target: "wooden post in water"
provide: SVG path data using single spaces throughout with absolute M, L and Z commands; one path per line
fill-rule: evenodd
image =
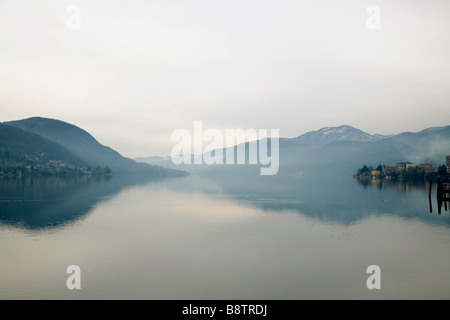
M 449 187 L 449 183 L 448 179 L 445 179 L 444 182 L 445 188 L 442 188 L 442 198 L 444 198 L 444 200 L 450 200 L 450 198 L 446 196 L 449 195 L 450 195 L 450 190 L 448 189 Z
M 437 184 L 437 196 L 438 208 L 438 212 L 439 216 L 441 214 L 442 200 L 442 188 L 441 181 L 440 177 L 438 177 Z
M 429 197 L 431 197 L 432 187 L 432 181 L 430 178 L 429 187 Z
M 432 201 L 430 196 L 429 198 L 429 205 L 430 213 L 432 213 Z
M 447 200 L 448 202 L 446 194 L 447 190 L 443 188 L 441 190 L 442 194 L 442 198 L 444 202 L 444 207 L 446 212 L 447 210 Z M 444 182 L 445 185 L 447 185 L 447 179 L 445 179 Z
M 438 177 L 437 184 L 437 196 L 438 200 L 441 200 L 442 198 L 442 188 L 441 179 L 442 178 Z
M 429 184 L 429 203 L 430 213 L 432 213 L 432 203 L 431 199 L 432 183 L 432 179 L 430 179 Z

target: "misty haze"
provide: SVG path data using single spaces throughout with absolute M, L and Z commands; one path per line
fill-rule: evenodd
M 450 231 L 450 28 L 448 18 L 450 4 L 444 0 L 364 3 L 354 0 L 339 4 L 328 1 L 173 1 L 73 1 L 69 3 L 46 0 L 36 3 L 3 0 L 0 9 L 0 300 L 20 299 L 272 300 L 331 299 L 450 299 Z

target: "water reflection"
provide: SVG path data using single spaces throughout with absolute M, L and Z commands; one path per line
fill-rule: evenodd
M 403 180 L 381 179 L 355 179 L 356 182 L 365 188 L 371 187 L 375 187 L 381 190 L 383 189 L 394 188 L 399 192 L 408 192 L 413 189 L 426 189 L 427 183 L 424 179 L 418 180 Z
M 250 206 L 270 213 L 290 211 L 329 223 L 352 224 L 373 215 L 394 215 L 409 219 L 416 219 L 439 224 L 450 225 L 450 215 L 429 214 L 428 191 L 424 183 L 381 183 L 366 184 L 347 176 L 332 175 L 303 178 L 288 176 L 266 176 L 236 175 L 231 178 L 212 176 L 204 176 L 192 175 L 182 184 L 175 180 L 167 184 L 169 188 L 180 191 L 199 192 L 209 194 L 215 197 L 222 197 L 226 195 L 240 204 Z M 434 196 L 433 203 L 437 208 L 437 200 Z
M 84 218 L 98 203 L 113 196 L 125 188 L 135 185 L 141 185 L 162 180 L 159 178 L 153 178 L 142 176 L 89 177 L 85 176 L 77 177 L 53 177 L 6 178 L 0 179 L 0 225 L 30 230 L 36 230 L 62 228 Z
M 439 216 L 442 212 L 442 208 L 446 211 L 448 210 L 447 203 L 450 201 L 442 195 L 442 187 L 447 188 L 447 182 L 445 179 L 442 183 L 439 177 L 438 181 L 430 180 L 432 181 L 418 180 L 397 180 L 365 179 L 355 179 L 355 181 L 366 189 L 372 187 L 380 190 L 387 189 L 394 189 L 398 192 L 407 193 L 418 191 L 423 195 L 426 191 L 428 194 L 428 200 L 429 212 L 433 214 L 433 202 L 435 203 L 435 207 Z
M 226 197 L 241 205 L 272 213 L 294 212 L 329 223 L 352 224 L 373 215 L 394 215 L 409 219 L 417 219 L 432 223 L 450 225 L 450 215 L 429 214 L 433 207 L 441 209 L 436 198 L 428 199 L 428 189 L 425 183 L 405 183 L 386 181 L 362 181 L 345 176 L 303 178 L 279 175 L 275 176 L 243 175 L 224 176 L 198 175 L 194 174 L 188 177 L 164 179 L 151 179 L 147 177 L 114 176 L 110 178 L 75 177 L 65 178 L 57 177 L 43 178 L 5 179 L 0 180 L 0 225 L 30 230 L 55 229 L 64 227 L 86 217 L 99 202 L 112 197 L 128 187 L 143 185 L 147 188 L 160 189 L 166 188 L 172 191 L 187 193 L 200 193 L 216 199 Z
M 1 203 L 0 232 L 1 271 L 0 276 L 0 299 L 231 299 L 243 299 L 404 298 L 449 298 L 450 279 L 448 275 L 449 256 L 444 254 L 450 243 L 448 215 L 429 214 L 426 189 L 412 188 L 400 193 L 394 188 L 363 187 L 352 178 L 331 176 L 309 179 L 288 176 L 270 177 L 231 176 L 227 179 L 193 174 L 189 177 L 158 180 L 114 176 L 110 179 L 62 180 L 58 178 L 25 180 L 0 180 Z M 370 263 L 383 267 L 383 289 L 375 293 L 366 288 L 365 270 Z M 82 268 L 82 290 L 73 291 L 65 289 L 67 265 L 76 264 Z

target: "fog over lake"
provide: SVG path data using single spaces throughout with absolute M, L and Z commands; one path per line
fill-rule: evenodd
M 146 299 L 238 299 L 383 298 L 450 298 L 449 257 L 447 253 L 450 245 L 450 213 L 442 208 L 441 214 L 437 214 L 437 204 L 433 193 L 431 214 L 428 199 L 428 190 L 422 186 L 362 184 L 351 177 L 338 177 L 331 179 L 307 179 L 299 177 L 256 177 L 252 179 L 213 179 L 201 174 L 192 174 L 188 177 L 153 180 L 115 176 L 108 178 L 56 178 L 1 179 L 0 184 L 2 195 L 0 202 L 0 271 L 0 299 L 56 298 L 97 299 L 101 298 Z M 66 290 L 66 267 L 75 264 L 82 269 L 81 290 Z M 375 264 L 381 267 L 381 290 L 368 290 L 366 268 Z

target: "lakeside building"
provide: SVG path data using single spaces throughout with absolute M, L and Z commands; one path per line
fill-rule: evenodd
M 447 172 L 450 173 L 450 155 L 447 155 L 446 158 L 446 164 Z

